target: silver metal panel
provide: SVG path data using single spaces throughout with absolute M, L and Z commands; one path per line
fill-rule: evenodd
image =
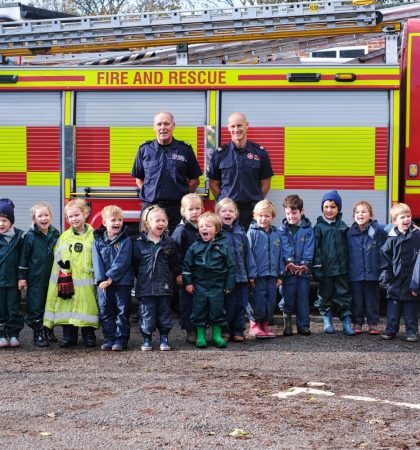
M 0 92 L 0 122 L 1 126 L 56 126 L 61 124 L 61 94 L 57 92 Z
M 363 200 L 370 202 L 373 205 L 374 217 L 379 223 L 384 224 L 389 223 L 388 211 L 390 206 L 386 202 L 385 191 L 355 190 L 339 190 L 339 193 L 342 198 L 343 208 L 343 220 L 350 226 L 353 222 L 352 211 L 355 202 Z M 275 225 L 280 225 L 284 217 L 284 213 L 282 205 L 283 199 L 288 195 L 297 194 L 304 200 L 304 210 L 305 214 L 311 221 L 314 226 L 318 218 L 321 214 L 321 200 L 323 196 L 329 189 L 323 190 L 301 190 L 297 192 L 293 190 L 280 190 L 270 191 L 268 197 L 276 206 L 277 212 L 277 216 L 274 221 Z
M 76 102 L 76 126 L 153 126 L 153 116 L 160 111 L 168 111 L 172 113 L 178 126 L 203 126 L 206 122 L 206 93 L 199 91 L 191 91 L 165 92 L 161 91 L 143 92 L 134 92 L 83 92 L 77 93 Z
M 63 231 L 63 225 L 61 222 L 62 213 L 60 205 L 60 191 L 59 187 L 19 186 L 0 186 L 0 198 L 9 198 L 15 203 L 15 223 L 16 227 L 25 231 L 32 225 L 30 210 L 33 204 L 39 201 L 45 201 L 49 203 L 52 209 L 53 215 L 53 224 L 59 231 Z
M 387 91 L 316 91 L 284 92 L 266 91 L 262 92 L 254 91 L 229 91 L 222 93 L 221 112 L 222 127 L 226 124 L 230 114 L 236 111 L 243 112 L 246 116 L 251 126 L 299 126 L 303 127 L 308 126 L 362 126 L 366 127 L 373 126 L 389 126 L 389 100 Z

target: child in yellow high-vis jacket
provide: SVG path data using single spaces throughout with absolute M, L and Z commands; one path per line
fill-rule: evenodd
M 81 327 L 81 332 L 84 343 L 87 347 L 94 347 L 96 343 L 95 330 L 99 327 L 98 310 L 92 260 L 93 234 L 93 228 L 86 221 L 89 211 L 87 204 L 81 199 L 75 199 L 66 204 L 65 211 L 66 219 L 71 226 L 68 230 L 62 233 L 54 249 L 54 262 L 49 285 L 44 317 L 44 326 L 51 329 L 56 325 L 63 325 L 63 339 L 60 344 L 63 349 L 77 344 L 78 336 L 78 328 Z

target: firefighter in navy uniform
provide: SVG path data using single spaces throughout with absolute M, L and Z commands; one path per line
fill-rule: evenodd
M 226 144 L 213 153 L 208 170 L 209 186 L 217 201 L 227 197 L 235 201 L 239 210 L 239 223 L 247 230 L 253 218 L 253 209 L 256 203 L 264 198 L 269 193 L 273 172 L 268 152 L 262 147 L 252 142 L 247 139 L 248 122 L 244 114 L 236 112 L 229 116 L 227 127 L 231 135 L 232 141 Z
M 156 204 L 165 209 L 168 219 L 168 226 L 170 235 L 181 220 L 180 205 L 182 197 L 190 192 L 194 192 L 199 183 L 199 178 L 202 173 L 191 145 L 173 138 L 173 131 L 175 127 L 174 116 L 168 112 L 159 112 L 154 118 L 154 129 L 156 133 L 156 140 L 148 141 L 141 145 L 136 155 L 131 175 L 136 178 L 136 184 L 140 188 L 139 197 L 143 202 L 142 211 L 151 205 Z

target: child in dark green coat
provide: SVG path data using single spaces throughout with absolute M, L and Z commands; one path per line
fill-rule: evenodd
M 24 236 L 22 250 L 19 261 L 19 281 L 18 285 L 19 289 L 27 288 L 26 305 L 26 315 L 25 320 L 28 326 L 32 328 L 34 333 L 33 340 L 34 345 L 40 347 L 45 347 L 49 346 L 49 340 L 53 342 L 57 341 L 53 331 L 43 327 L 43 319 L 48 288 L 54 256 L 53 250 L 60 234 L 51 224 L 52 218 L 52 212 L 49 204 L 45 202 L 38 202 L 33 205 L 31 209 L 32 221 L 33 225 Z
M 220 218 L 215 213 L 207 212 L 200 216 L 198 223 L 200 238 L 191 245 L 187 251 L 183 264 L 183 282 L 187 292 L 193 295 L 193 302 L 191 318 L 191 323 L 197 327 L 197 335 L 196 348 L 207 348 L 206 327 L 208 323 L 212 326 L 212 334 L 213 342 L 216 347 L 223 348 L 227 346 L 221 335 L 221 327 L 226 325 L 226 314 L 224 308 L 224 295 L 230 292 L 235 287 L 235 264 L 228 250 L 228 241 L 219 234 L 222 226 Z
M 339 317 L 343 325 L 343 332 L 350 337 L 356 334 L 351 325 L 351 307 L 352 297 L 348 280 L 348 260 L 347 237 L 348 227 L 341 219 L 342 199 L 336 190 L 325 193 L 320 204 L 323 216 L 318 217 L 314 230 L 315 240 L 315 252 L 313 264 L 313 272 L 315 277 L 319 279 L 318 299 L 316 303 L 324 320 L 324 332 L 330 334 L 335 332 L 332 321 L 333 312 Z
M 18 229 L 13 226 L 15 220 L 14 211 L 14 203 L 9 199 L 0 199 L 0 348 L 15 348 L 20 346 L 18 338 L 24 324 L 22 316 L 19 311 L 21 300 L 19 291 L 17 278 L 19 254 L 21 250 L 23 231 Z

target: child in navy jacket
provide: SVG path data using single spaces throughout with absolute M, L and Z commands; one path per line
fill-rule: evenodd
M 251 292 L 250 301 L 255 321 L 250 320 L 250 334 L 259 339 L 273 338 L 276 336 L 267 325 L 272 321 L 276 305 L 277 294 L 277 290 L 281 283 L 281 277 L 283 273 L 283 266 L 280 231 L 271 224 L 276 215 L 276 211 L 272 202 L 268 200 L 262 200 L 255 205 L 254 212 L 254 223 L 252 223 L 247 233 L 250 251 L 253 257 L 253 262 L 249 270 L 249 275 L 250 283 L 253 288 Z
M 175 241 L 166 234 L 168 221 L 165 210 L 156 205 L 152 205 L 142 211 L 141 232 L 133 247 L 133 261 L 136 277 L 135 295 L 140 299 L 139 314 L 139 325 L 143 340 L 142 351 L 152 351 L 152 333 L 158 328 L 160 335 L 160 351 L 166 351 L 171 350 L 168 339 L 168 335 L 173 326 L 171 306 L 173 291 L 173 281 L 181 272 L 179 261 L 178 247 Z
M 244 228 L 240 226 L 238 222 L 239 212 L 236 203 L 232 200 L 228 198 L 224 198 L 216 205 L 216 212 L 219 216 L 222 222 L 222 229 L 221 234 L 228 240 L 228 247 L 231 251 L 232 257 L 236 264 L 235 287 L 230 293 L 226 295 L 224 304 L 227 318 L 227 325 L 223 331 L 223 338 L 227 340 L 231 339 L 234 342 L 244 342 L 244 337 L 245 323 L 244 318 L 245 308 L 249 301 L 248 273 L 253 256 L 249 250 L 247 237 Z
M 404 315 L 406 331 L 406 341 L 413 342 L 417 340 L 418 322 L 418 294 L 420 290 L 418 283 L 419 277 L 415 267 L 420 249 L 420 231 L 413 228 L 411 211 L 408 205 L 401 203 L 391 207 L 390 213 L 392 221 L 396 226 L 389 232 L 387 240 L 381 249 L 382 262 L 380 280 L 386 285 L 387 293 L 387 324 L 385 332 L 380 338 L 387 340 L 395 338 L 399 330 L 401 316 Z
M 347 235 L 349 256 L 349 280 L 353 295 L 353 300 L 352 305 L 354 329 L 357 334 L 361 334 L 366 315 L 370 335 L 379 335 L 378 325 L 380 318 L 379 314 L 380 292 L 379 286 L 380 264 L 380 250 L 387 237 L 384 225 L 379 225 L 377 221 L 373 219 L 373 210 L 371 204 L 365 201 L 360 201 L 355 204 L 353 210 L 353 216 L 355 221 L 350 228 Z
M 284 320 L 285 324 L 283 335 L 288 336 L 292 336 L 292 314 L 296 312 L 296 324 L 298 333 L 302 335 L 310 335 L 310 308 L 309 301 L 311 268 L 314 252 L 314 233 L 310 222 L 303 213 L 303 200 L 297 195 L 289 195 L 284 199 L 283 204 L 286 217 L 280 229 L 282 241 L 283 260 L 285 267 L 285 271 L 281 288 L 283 298 L 281 304 L 284 314 Z
M 127 347 L 130 331 L 129 317 L 131 300 L 131 290 L 134 280 L 132 268 L 132 244 L 126 228 L 123 228 L 123 210 L 117 206 L 111 205 L 103 208 L 102 213 L 103 225 L 106 227 L 94 231 L 94 243 L 92 257 L 98 296 L 99 315 L 104 337 L 104 342 L 100 349 L 105 350 L 121 351 Z
M 198 224 L 198 218 L 203 212 L 203 202 L 200 196 L 194 193 L 191 193 L 184 196 L 181 201 L 181 211 L 182 219 L 173 232 L 172 238 L 177 242 L 180 254 L 180 262 L 182 262 L 188 249 L 195 241 L 199 237 Z M 179 287 L 180 313 L 180 322 L 181 328 L 186 330 L 186 341 L 191 344 L 195 344 L 197 339 L 196 328 L 191 322 L 190 318 L 192 310 L 193 296 L 186 291 L 182 281 L 182 275 L 177 276 L 177 283 Z

